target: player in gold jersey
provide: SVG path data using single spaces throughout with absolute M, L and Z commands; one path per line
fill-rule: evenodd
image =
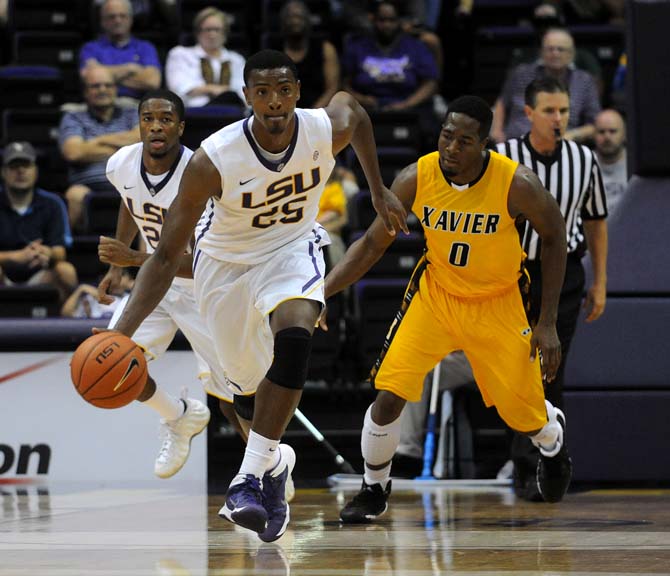
M 542 453 L 537 473 L 538 486 L 546 501 L 558 501 L 565 495 L 571 476 L 571 465 L 564 439 L 565 419 L 561 411 L 545 401 L 542 380 L 552 381 L 560 362 L 560 345 L 556 331 L 557 306 L 565 269 L 566 253 L 565 226 L 558 205 L 531 170 L 485 148 L 492 118 L 490 108 L 480 97 L 464 96 L 451 103 L 438 140 L 438 149 L 405 168 L 395 179 L 391 191 L 421 220 L 428 249 L 410 279 L 401 310 L 390 328 L 384 348 L 370 376 L 379 394 L 365 415 L 361 444 L 366 467 L 362 489 L 340 512 L 343 523 L 369 522 L 385 512 L 390 488 L 391 461 L 399 440 L 401 411 L 407 401 L 419 401 L 425 374 L 453 350 L 465 351 L 486 405 L 495 407 L 504 421 L 512 428 L 529 436 Z M 393 240 L 378 217 L 326 278 L 326 298 L 357 281 L 379 259 Z M 519 287 L 523 274 L 523 254 L 516 225 L 527 219 L 542 239 L 543 277 L 542 308 L 538 322 L 531 332 Z

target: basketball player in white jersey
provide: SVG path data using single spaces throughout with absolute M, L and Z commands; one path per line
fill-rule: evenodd
M 295 109 L 301 90 L 294 62 L 281 51 L 264 50 L 248 58 L 244 71 L 246 97 L 254 115 L 224 128 L 204 140 L 187 167 L 155 253 L 141 267 L 133 293 L 115 329 L 131 337 L 144 318 L 161 299 L 178 270 L 181 256 L 199 219 L 193 262 L 196 300 L 215 342 L 217 355 L 235 395 L 234 406 L 239 415 L 252 423 L 242 467 L 230 485 L 220 516 L 257 532 L 263 541 L 274 541 L 284 533 L 290 514 L 283 496 L 285 482 L 295 463 L 294 451 L 279 441 L 300 399 L 305 380 L 313 329 L 324 304 L 323 283 L 325 265 L 321 248 L 329 242 L 326 231 L 316 223 L 319 199 L 335 161 L 333 157 L 351 143 L 364 170 L 375 206 L 390 233 L 407 230 L 405 208 L 382 183 L 370 119 L 362 107 L 348 93 L 338 92 L 325 109 Z
M 149 253 L 154 251 L 160 237 L 165 215 L 177 194 L 180 179 L 193 152 L 179 143 L 184 127 L 184 105 L 177 95 L 164 89 L 147 92 L 138 106 L 141 142 L 123 147 L 107 161 L 107 177 L 122 197 L 119 212 L 115 239 L 102 237 L 99 249 L 100 260 L 111 265 L 98 288 L 99 300 L 105 304 L 114 299 L 108 294 L 121 280 L 122 267 L 139 266 L 150 255 L 128 248 L 139 231 Z M 224 375 L 216 373 L 218 362 L 210 335 L 199 314 L 193 292 L 193 280 L 189 278 L 175 278 L 165 296 L 151 314 L 145 318 L 133 338 L 144 350 L 149 361 L 166 352 L 179 327 L 190 342 L 198 361 L 199 375 L 207 392 L 219 398 L 225 415 L 236 422 L 235 413 L 232 409 L 232 394 L 225 383 Z M 210 419 L 210 411 L 201 401 L 191 398 L 176 398 L 157 387 L 155 381 L 149 376 L 145 387 L 138 400 L 159 413 L 162 418 L 163 443 L 155 463 L 155 475 L 166 479 L 180 470 L 187 460 L 192 437 L 203 431 Z M 190 276 L 192 260 L 190 251 L 181 260 L 181 275 Z M 123 309 L 120 305 L 110 323 L 110 328 L 114 326 Z

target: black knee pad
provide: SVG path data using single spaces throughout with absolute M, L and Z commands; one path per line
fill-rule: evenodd
M 309 331 L 303 328 L 293 327 L 276 332 L 274 343 L 274 357 L 273 362 L 266 375 L 267 379 L 280 386 L 291 389 L 301 390 L 304 386 L 307 377 L 308 363 L 312 341 L 312 337 Z
M 233 406 L 236 413 L 242 418 L 249 421 L 253 421 L 255 401 L 255 395 L 234 395 Z

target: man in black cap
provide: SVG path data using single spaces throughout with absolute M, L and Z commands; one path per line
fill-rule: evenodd
M 14 142 L 5 146 L 1 171 L 2 183 L 0 190 L 0 285 L 27 284 L 31 285 L 46 284 L 55 286 L 59 291 L 62 303 L 77 285 L 77 273 L 72 264 L 66 261 L 66 247 L 72 243 L 65 204 L 59 196 L 36 187 L 38 172 L 35 149 L 29 142 Z

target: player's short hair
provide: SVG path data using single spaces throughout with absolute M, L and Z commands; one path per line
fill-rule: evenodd
M 542 76 L 537 78 L 527 85 L 524 94 L 524 103 L 533 109 L 537 103 L 537 94 L 541 92 L 550 93 L 566 93 L 569 97 L 569 91 L 567 86 L 562 80 L 548 76 Z
M 479 129 L 478 134 L 481 141 L 488 137 L 492 122 L 493 115 L 490 106 L 482 98 L 472 95 L 466 95 L 458 98 L 449 103 L 447 113 L 445 117 L 445 123 L 449 114 L 454 113 L 462 113 L 479 122 Z
M 141 113 L 142 104 L 151 99 L 160 99 L 169 101 L 173 103 L 179 122 L 183 121 L 185 116 L 185 110 L 183 100 L 176 94 L 170 90 L 162 89 L 154 89 L 146 92 L 142 97 L 138 105 L 138 114 Z
M 300 80 L 299 79 L 297 67 L 291 58 L 283 52 L 269 49 L 265 49 L 254 54 L 246 61 L 243 74 L 245 85 L 247 85 L 252 71 L 257 70 L 265 70 L 281 68 L 286 68 L 290 69 L 296 81 Z

